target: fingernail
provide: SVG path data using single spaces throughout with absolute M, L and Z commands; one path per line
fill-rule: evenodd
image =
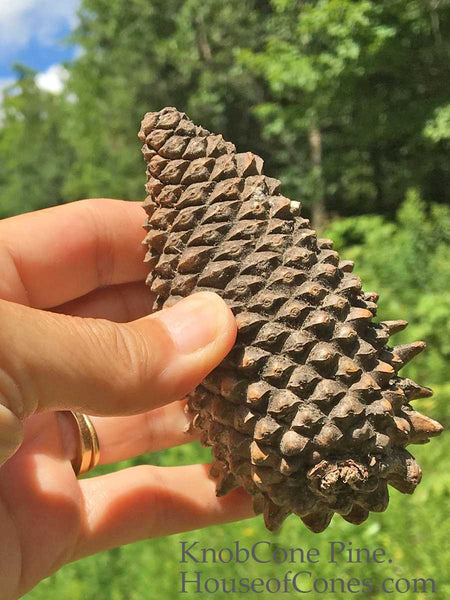
M 216 294 L 208 292 L 201 292 L 181 300 L 173 306 L 160 312 L 158 316 L 168 330 L 180 353 L 189 354 L 206 346 L 215 340 L 223 331 L 229 319 L 228 310 L 223 302 Z

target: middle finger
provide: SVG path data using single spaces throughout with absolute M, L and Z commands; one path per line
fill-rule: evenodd
M 155 296 L 145 282 L 141 281 L 99 288 L 81 297 L 52 308 L 52 312 L 74 316 L 94 318 L 101 318 L 116 322 L 131 322 L 151 313 Z

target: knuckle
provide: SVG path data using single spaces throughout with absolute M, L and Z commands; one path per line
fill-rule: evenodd
M 0 403 L 10 410 L 17 418 L 22 419 L 31 415 L 36 409 L 38 404 L 37 399 L 32 396 L 25 399 L 23 387 L 23 379 L 25 372 L 24 367 L 10 339 L 10 325 L 13 320 L 14 314 L 14 306 L 4 302 L 0 302 Z
M 14 413 L 0 402 L 0 466 L 10 457 L 15 453 L 22 443 L 24 436 L 24 432 L 22 423 Z
M 33 413 L 37 405 L 37 400 L 35 407 L 26 406 L 21 386 L 17 378 L 12 373 L 8 365 L 7 366 L 0 355 L 0 403 L 10 410 L 18 419 L 23 419 Z
M 112 200 L 100 199 L 83 200 L 89 222 L 89 226 L 93 229 L 95 235 L 92 237 L 96 240 L 95 255 L 95 262 L 97 270 L 97 279 L 99 285 L 108 285 L 112 282 L 116 259 L 111 234 L 108 228 L 103 226 L 104 222 L 102 215 L 106 214 L 111 204 Z
M 177 494 L 169 485 L 167 479 L 164 475 L 164 467 L 149 465 L 141 465 L 136 467 L 136 474 L 137 478 L 141 478 L 143 485 L 148 490 L 149 500 L 152 507 L 152 513 L 146 525 L 146 531 L 147 537 L 152 538 L 160 535 L 163 533 L 162 529 L 173 520 L 178 511 L 176 498 Z
M 97 321 L 94 325 L 95 337 L 99 342 L 98 346 L 104 348 L 106 362 L 109 363 L 108 376 L 115 389 L 119 394 L 133 395 L 143 393 L 150 374 L 154 371 L 155 363 L 155 356 L 145 338 L 137 331 L 125 324 L 118 324 L 110 322 L 101 322 Z

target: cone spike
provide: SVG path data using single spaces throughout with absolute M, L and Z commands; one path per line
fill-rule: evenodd
M 394 368 L 398 371 L 409 362 L 427 346 L 424 341 L 415 342 L 394 347 L 392 351 L 394 355 L 394 360 L 396 364 L 393 364 Z
M 408 378 L 402 378 L 398 383 L 398 385 L 404 393 L 406 397 L 409 401 L 419 398 L 425 398 L 433 396 L 433 390 L 427 387 L 421 386 L 412 380 Z
M 408 401 L 403 391 L 398 386 L 397 388 L 384 390 L 382 393 L 383 397 L 389 401 L 393 407 L 395 411 L 400 410 L 403 405 Z
M 364 308 L 352 307 L 346 319 L 347 322 L 356 322 L 354 323 L 363 322 L 367 322 L 371 319 L 373 315 L 370 311 Z
M 391 364 L 379 360 L 377 364 L 371 373 L 373 377 L 377 383 L 382 384 L 387 384 L 390 380 L 395 374 L 395 371 Z
M 377 512 L 381 512 L 385 511 L 388 505 L 389 501 L 389 493 L 387 488 L 387 484 L 383 481 L 381 481 L 378 487 L 375 491 L 369 493 L 361 496 L 359 501 L 362 505 L 365 500 L 364 504 L 370 511 Z
M 422 473 L 419 466 L 412 455 L 406 450 L 400 447 L 390 458 L 386 466 L 386 475 L 388 483 L 393 487 L 403 493 L 411 494 L 420 482 Z
M 320 238 L 317 240 L 317 244 L 320 249 L 332 249 L 333 247 L 333 240 L 332 240 L 328 238 Z
M 408 324 L 408 322 L 404 320 L 394 320 L 390 321 L 385 321 L 381 323 L 385 326 L 386 326 L 390 336 L 405 329 Z
M 379 391 L 381 388 L 376 382 L 374 378 L 368 373 L 363 373 L 359 381 L 354 384 L 350 389 L 356 391 Z
M 235 477 L 230 473 L 226 472 L 222 472 L 219 476 L 216 487 L 216 494 L 218 497 L 226 495 L 230 491 L 238 487 Z
M 253 498 L 253 510 L 256 516 L 257 515 L 263 513 L 264 507 L 264 501 L 265 503 L 264 496 L 261 494 L 255 494 Z
M 348 514 L 343 516 L 345 520 L 353 524 L 358 525 L 367 520 L 369 515 L 369 511 L 361 506 L 354 504 L 352 510 Z
M 250 452 L 251 460 L 252 464 L 257 465 L 270 466 L 276 461 L 277 455 L 272 452 L 269 448 L 265 448 L 261 445 L 254 441 L 250 444 Z
M 376 303 L 377 302 L 379 298 L 379 294 L 375 293 L 377 292 L 370 291 L 372 292 L 367 292 L 363 294 L 364 299 L 368 301 Z
M 329 512 L 326 511 L 322 512 L 317 512 L 311 513 L 301 518 L 304 523 L 309 529 L 315 533 L 319 533 L 325 530 L 328 526 L 331 521 L 333 514 L 330 510 Z
M 408 439 L 409 434 L 411 430 L 411 426 L 408 420 L 401 417 L 394 417 L 393 419 L 395 428 L 394 435 L 398 438 L 404 441 Z
M 345 261 L 341 261 L 338 266 L 343 272 L 351 273 L 353 271 L 354 267 L 354 262 L 350 260 L 343 260 Z
M 406 413 L 413 428 L 410 435 L 410 443 L 416 443 L 427 442 L 429 437 L 433 437 L 439 435 L 443 430 L 442 425 L 436 421 L 430 418 L 425 416 L 418 412 L 414 411 Z
M 281 525 L 290 511 L 282 507 L 278 506 L 269 500 L 267 498 L 264 509 L 264 519 L 266 527 L 271 531 L 277 530 Z

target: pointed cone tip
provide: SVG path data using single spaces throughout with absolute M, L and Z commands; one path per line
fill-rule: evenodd
M 384 321 L 383 323 L 387 328 L 389 333 L 389 337 L 403 330 L 407 327 L 408 323 L 406 320 L 392 320 L 390 321 Z
M 418 395 L 417 394 L 416 398 L 425 398 L 432 397 L 434 393 L 432 389 L 424 386 L 419 386 Z
M 432 397 L 434 393 L 434 392 L 432 389 L 425 386 L 421 386 L 421 392 L 420 390 L 421 396 L 419 396 L 423 398 Z
M 417 355 L 425 349 L 426 343 L 422 341 L 418 341 L 412 343 L 396 346 L 392 348 L 392 352 L 394 356 L 394 366 L 397 371 L 404 367 L 408 363 Z
M 409 415 L 410 420 L 413 427 L 413 431 L 411 433 L 411 438 L 414 439 L 414 434 L 424 434 L 431 437 L 437 436 L 441 434 L 444 428 L 439 422 L 424 415 L 419 412 L 415 411 Z

